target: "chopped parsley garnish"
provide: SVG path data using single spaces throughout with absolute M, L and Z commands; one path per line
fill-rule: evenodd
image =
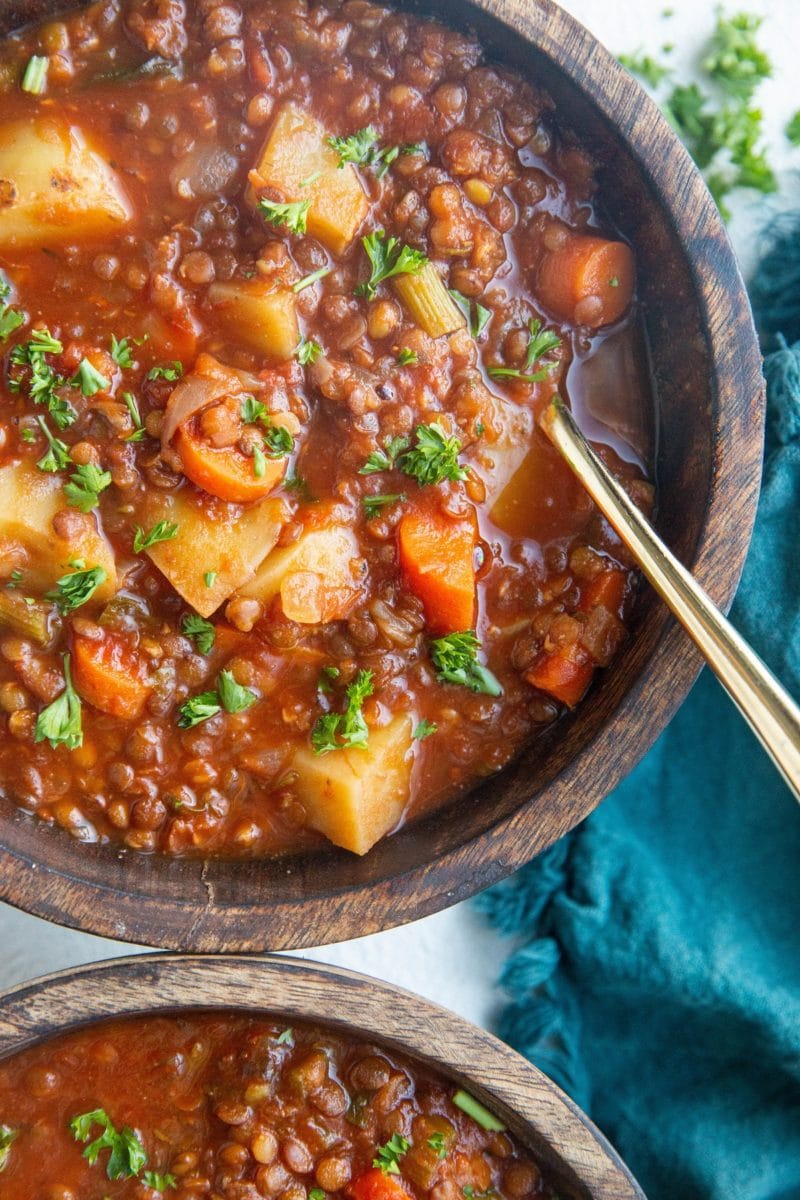
M 410 444 L 409 439 L 401 436 L 388 439 L 383 450 L 378 450 L 370 454 L 363 467 L 359 469 L 359 474 L 366 475 L 387 471 L 394 468 L 400 454 L 407 450 Z
M 71 386 L 80 388 L 82 395 L 88 398 L 110 387 L 110 381 L 97 370 L 85 356 L 81 361 L 75 374 L 70 381 Z
M 404 347 L 397 353 L 396 360 L 399 366 L 404 366 L 417 365 L 419 361 L 419 357 L 416 351 Z
M 49 62 L 48 57 L 33 55 L 28 62 L 21 83 L 21 88 L 24 92 L 35 95 L 42 94 L 46 85 Z
M 285 457 L 294 450 L 294 440 L 288 429 L 284 426 L 278 425 L 271 425 L 265 430 L 264 439 L 268 449 L 268 457 L 274 459 Z
M 110 350 L 111 356 L 120 368 L 125 369 L 131 369 L 134 365 L 131 349 L 131 340 L 128 336 L 118 340 L 115 335 L 111 333 L 111 345 Z
M 215 639 L 215 628 L 212 623 L 195 613 L 184 615 L 181 627 L 184 634 L 192 640 L 200 653 L 205 655 L 209 653 L 213 647 Z
M 396 502 L 404 502 L 407 498 L 406 493 L 389 494 L 367 495 L 362 498 L 362 503 L 368 519 L 371 519 L 379 515 L 383 508 Z
M 707 54 L 702 64 L 704 70 L 725 92 L 745 103 L 749 103 L 758 85 L 772 76 L 772 65 L 767 55 L 761 50 L 755 40 L 764 18 L 743 12 L 726 19 L 720 12 Z
M 464 314 L 466 318 L 471 335 L 477 341 L 486 329 L 491 319 L 491 311 L 476 301 L 471 300 L 460 292 L 451 288 L 449 294 Z
M 254 691 L 238 683 L 230 670 L 222 670 L 218 676 L 216 689 L 191 698 L 184 703 L 179 710 L 178 724 L 180 728 L 190 728 L 216 715 L 224 709 L 227 713 L 236 713 L 248 709 L 259 698 Z
M 619 281 L 618 277 L 614 276 L 609 279 L 609 286 L 615 289 L 619 287 Z
M 286 477 L 283 482 L 284 488 L 289 491 L 295 493 L 299 500 L 306 503 L 313 503 L 317 501 L 312 493 L 308 481 L 303 477 L 296 474 L 293 474 Z
M 490 1187 L 482 1191 L 477 1191 L 470 1185 L 466 1185 L 462 1187 L 462 1193 L 466 1200 L 491 1200 L 491 1198 L 499 1196 L 496 1190 Z
M 495 379 L 514 379 L 530 383 L 538 383 L 548 378 L 559 365 L 557 361 L 546 359 L 538 370 L 531 372 L 533 365 L 541 361 L 545 355 L 561 346 L 561 339 L 553 330 L 543 330 L 541 321 L 537 318 L 532 318 L 529 322 L 530 335 L 523 369 L 496 367 L 488 367 L 488 374 Z
M 146 1186 L 160 1193 L 164 1192 L 168 1189 L 177 1189 L 177 1179 L 173 1174 L 169 1173 L 162 1174 L 154 1171 L 145 1170 L 142 1176 L 143 1181 Z
M 328 266 L 322 267 L 311 273 L 305 276 L 292 285 L 292 291 L 297 294 L 324 278 L 331 273 L 332 268 Z
M 146 534 L 141 526 L 136 525 L 133 543 L 134 553 L 140 553 L 159 543 L 173 539 L 177 535 L 179 528 L 177 524 L 162 520 L 156 523 Z
M 22 389 L 22 378 L 12 369 L 16 367 L 29 368 L 30 373 L 27 383 L 27 392 L 33 403 L 45 405 L 58 428 L 64 430 L 77 419 L 77 414 L 71 404 L 58 395 L 57 389 L 66 385 L 67 381 L 46 360 L 46 355 L 63 353 L 63 345 L 46 329 L 32 330 L 29 342 L 17 344 L 12 350 L 9 357 L 12 373 L 9 379 L 9 390 L 19 393 Z
M 311 744 L 316 754 L 321 755 L 341 748 L 367 748 L 369 731 L 363 716 L 362 709 L 363 702 L 373 693 L 373 672 L 361 670 L 346 690 L 346 707 L 344 713 L 329 713 L 317 719 L 311 733 Z
M 399 1160 L 411 1149 L 411 1142 L 400 1134 L 394 1134 L 385 1144 L 377 1149 L 376 1156 L 373 1160 L 373 1167 L 380 1169 L 383 1174 L 387 1175 L 400 1174 Z
M 339 677 L 340 673 L 339 668 L 329 665 L 322 667 L 317 685 L 319 692 L 328 693 L 333 690 L 333 682 Z
M 123 401 L 126 405 L 134 427 L 134 431 L 124 439 L 125 441 L 132 442 L 137 442 L 142 440 L 145 435 L 145 431 L 141 417 L 137 401 L 131 392 L 127 391 L 122 394 Z
M 421 486 L 436 484 L 449 480 L 455 482 L 467 479 L 467 470 L 458 464 L 458 455 L 461 449 L 461 443 L 457 437 L 448 435 L 439 423 L 435 422 L 429 425 L 419 425 L 414 432 L 415 444 L 410 448 L 405 450 L 397 459 L 397 464 L 404 473 L 416 479 Z
M 62 656 L 65 684 L 64 691 L 51 703 L 40 711 L 37 718 L 34 737 L 36 743 L 47 740 L 53 749 L 62 744 L 69 750 L 78 749 L 83 742 L 80 698 L 72 685 L 69 653 Z
M 256 444 L 252 447 L 253 463 L 253 474 L 255 478 L 259 479 L 264 477 L 266 470 L 266 457 L 261 446 Z
M 651 56 L 640 51 L 628 54 L 618 54 L 618 60 L 628 71 L 642 79 L 655 89 L 670 73 L 669 69 L 658 62 Z
M 307 218 L 311 204 L 311 200 L 306 200 L 289 203 L 278 203 L 262 198 L 258 203 L 258 208 L 265 220 L 277 227 L 284 227 L 294 234 L 301 235 L 307 233 Z
M 377 132 L 370 126 L 346 137 L 328 137 L 328 143 L 339 155 L 339 168 L 342 169 L 348 162 L 372 170 L 379 179 L 383 177 L 400 154 L 410 152 L 409 148 L 396 146 L 381 148 L 377 139 Z
M 793 146 L 800 146 L 800 110 L 798 110 L 790 119 L 786 126 L 785 131 L 786 137 Z M 2 333 L 0 329 L 0 337 Z
M 92 1126 L 99 1125 L 102 1130 L 101 1134 L 90 1143 L 82 1153 L 92 1166 L 96 1163 L 101 1152 L 108 1149 L 110 1153 L 106 1166 L 107 1177 L 112 1180 L 137 1177 L 147 1162 L 147 1154 L 135 1131 L 126 1125 L 118 1132 L 104 1109 L 98 1109 L 72 1118 L 69 1124 L 75 1140 L 83 1142 L 90 1141 Z
M 493 1132 L 504 1132 L 506 1127 L 503 1123 L 466 1091 L 459 1089 L 452 1097 L 453 1104 L 464 1112 L 485 1130 Z
M 218 572 L 214 571 L 207 571 L 204 575 L 204 582 L 206 587 L 210 589 L 214 584 L 216 580 Z
M 18 328 L 25 322 L 22 314 L 9 306 L 7 302 L 11 294 L 11 288 L 2 272 L 0 272 L 0 340 L 5 340 Z
M 177 382 L 183 375 L 183 364 L 177 360 L 173 360 L 171 364 L 161 365 L 151 368 L 147 375 L 147 380 L 152 381 L 162 379 L 168 382 Z
M 6 1166 L 10 1157 L 11 1147 L 13 1143 L 19 1135 L 19 1131 L 4 1124 L 0 1126 L 0 1173 Z
M 8 580 L 5 586 L 9 589 L 13 589 L 19 586 L 23 578 L 22 570 L 17 569 L 12 570 Z
M 294 1046 L 294 1038 L 293 1029 L 290 1027 L 282 1031 L 280 1035 L 276 1038 L 277 1043 L 290 1046 Z
M 304 366 L 314 364 L 318 359 L 322 353 L 322 348 L 320 344 L 315 341 L 302 337 L 295 350 L 295 355 L 299 363 Z
M 71 463 L 68 446 L 62 441 L 54 437 L 50 431 L 45 420 L 41 415 L 37 415 L 37 421 L 48 444 L 48 450 L 37 462 L 37 467 L 44 472 L 53 473 L 66 469 Z
M 434 1151 L 440 1160 L 444 1159 L 447 1155 L 447 1148 L 444 1135 L 441 1131 L 435 1131 L 426 1141 L 427 1146 Z
M 107 579 L 107 573 L 103 567 L 97 566 L 82 570 L 77 570 L 70 574 L 63 576 L 56 581 L 56 587 L 53 591 L 46 593 L 46 598 L 54 601 L 63 613 L 71 612 L 86 603 L 92 596 L 96 590 Z
M 266 406 L 263 402 L 256 400 L 254 396 L 247 394 L 242 398 L 241 407 L 241 415 L 242 421 L 246 424 L 255 424 L 267 418 L 267 410 Z
M 383 230 L 379 229 L 362 238 L 362 244 L 371 265 L 370 279 L 356 286 L 355 294 L 371 300 L 375 298 L 379 284 L 392 277 L 405 274 L 417 274 L 429 261 L 422 252 L 402 244 L 395 236 L 388 237 Z
M 434 734 L 438 731 L 438 725 L 423 718 L 417 725 L 413 732 L 412 736 L 414 740 L 420 741 Z
M 324 1190 L 319 1188 L 311 1188 L 308 1193 L 309 1200 L 325 1200 L 326 1194 Z
M 64 486 L 64 493 L 69 504 L 87 513 L 98 505 L 100 494 L 111 485 L 112 479 L 110 472 L 102 470 L 93 463 L 76 466 L 69 480 Z
M 502 693 L 502 687 L 492 672 L 477 660 L 477 653 L 480 648 L 480 643 L 473 631 L 465 631 L 444 636 L 431 642 L 431 658 L 440 682 L 464 686 L 473 691 L 499 697 Z

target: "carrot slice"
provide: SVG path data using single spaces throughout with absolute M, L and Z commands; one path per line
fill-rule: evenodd
M 432 631 L 443 634 L 467 630 L 473 627 L 475 615 L 475 572 L 474 561 L 477 538 L 476 518 L 454 519 L 435 509 L 420 506 L 411 509 L 403 516 L 399 528 L 399 548 L 401 564 L 410 588 L 423 603 L 427 624 Z
M 542 652 L 525 675 L 527 682 L 573 709 L 584 695 L 590 685 L 595 667 L 586 651 L 579 644 L 575 643 L 569 646 L 561 647 L 549 652 Z
M 75 687 L 85 701 L 104 712 L 125 719 L 135 719 L 142 714 L 151 689 L 146 680 L 142 661 L 124 640 L 113 634 L 107 633 L 99 640 L 75 634 L 73 641 L 73 670 Z
M 583 591 L 578 609 L 583 612 L 588 612 L 597 607 L 603 607 L 618 617 L 621 617 L 627 582 L 626 572 L 616 569 L 605 570 L 589 582 Z
M 385 1175 L 378 1167 L 369 1170 L 351 1182 L 347 1189 L 347 1194 L 354 1200 L 410 1200 L 410 1194 L 399 1180 L 390 1175 Z
M 230 503 L 248 503 L 263 498 L 276 487 L 286 473 L 287 459 L 266 459 L 264 474 L 258 478 L 254 473 L 254 458 L 245 455 L 234 446 L 218 448 L 211 446 L 197 435 L 190 422 L 178 428 L 173 442 L 180 457 L 183 470 L 187 477 L 200 488 Z
M 635 259 L 626 243 L 610 241 L 596 236 L 570 235 L 561 247 L 546 254 L 541 264 L 538 278 L 539 294 L 545 306 L 559 318 L 596 328 L 613 323 L 621 318 L 631 303 L 635 282 Z M 594 306 L 586 305 L 576 313 L 577 306 L 595 297 L 600 303 Z

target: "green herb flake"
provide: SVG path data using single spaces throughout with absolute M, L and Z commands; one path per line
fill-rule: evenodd
M 265 443 L 268 449 L 268 458 L 277 459 L 285 457 L 292 453 L 294 446 L 294 440 L 288 429 L 284 426 L 278 425 L 270 425 L 266 430 L 264 435 Z
M 45 598 L 54 601 L 62 613 L 67 613 L 73 611 L 89 601 L 99 586 L 107 580 L 107 572 L 102 566 L 96 566 L 88 569 L 76 570 L 69 574 L 63 576 L 56 581 L 56 588 L 46 594 Z
M 369 731 L 363 716 L 362 707 L 364 702 L 373 692 L 373 675 L 371 671 L 361 670 L 346 690 L 346 707 L 344 713 L 328 713 L 318 719 L 311 732 L 311 744 L 316 754 L 321 755 L 341 748 L 367 748 Z
M 89 1142 L 93 1126 L 98 1125 L 103 1132 L 83 1150 L 83 1155 L 92 1166 L 96 1163 L 101 1152 L 108 1149 L 110 1153 L 106 1166 L 107 1177 L 112 1180 L 137 1177 L 147 1162 L 147 1154 L 135 1131 L 126 1126 L 118 1132 L 104 1109 L 99 1109 L 71 1118 L 69 1125 L 76 1141 Z
M 277 1043 L 283 1045 L 294 1046 L 294 1036 L 293 1029 L 290 1027 L 283 1030 L 276 1039 Z
M 532 318 L 529 322 L 529 340 L 523 369 L 496 367 L 488 367 L 488 373 L 494 379 L 512 379 L 534 384 L 546 380 L 559 366 L 558 361 L 547 359 L 543 360 L 545 355 L 561 347 L 561 339 L 554 331 L 542 329 L 542 322 L 537 318 Z M 541 368 L 531 373 L 531 368 L 538 362 L 542 362 Z
M 36 723 L 34 737 L 36 743 L 46 740 L 53 749 L 62 744 L 70 751 L 78 748 L 83 744 L 81 700 L 72 684 L 69 653 L 62 656 L 65 684 L 64 691 L 50 704 L 39 712 Z
M 23 575 L 22 571 L 18 569 L 11 570 L 11 572 L 8 580 L 4 586 L 8 589 L 13 589 L 18 587 L 23 579 Z
M 366 475 L 387 471 L 394 468 L 400 455 L 409 448 L 410 442 L 406 437 L 393 437 L 386 441 L 383 449 L 371 453 L 365 462 L 364 466 L 359 469 L 359 474 Z
M 215 571 L 206 571 L 203 576 L 205 585 L 209 589 L 213 587 L 218 573 Z
M 145 1170 L 142 1176 L 143 1183 L 148 1187 L 162 1194 L 169 1189 L 177 1189 L 177 1179 L 173 1174 L 169 1173 L 162 1174 L 154 1171 Z
M 362 244 L 371 265 L 370 279 L 356 286 L 355 294 L 371 300 L 375 298 L 378 286 L 390 278 L 405 274 L 418 274 L 429 261 L 422 252 L 402 244 L 396 236 L 388 237 L 381 228 L 362 238 Z
M 70 381 L 72 387 L 79 388 L 83 396 L 89 398 L 101 391 L 107 390 L 110 386 L 110 381 L 96 369 L 85 356 L 81 361 L 75 374 Z
M 756 37 L 764 19 L 753 14 L 739 13 L 727 19 L 720 11 L 708 53 L 701 64 L 704 70 L 725 92 L 746 104 L 750 102 L 759 84 L 772 76 L 772 65 L 768 57 L 757 44 Z
M 19 1130 L 14 1129 L 4 1124 L 0 1124 L 0 1173 L 4 1170 L 8 1163 L 10 1157 L 12 1145 L 19 1135 Z
M 110 352 L 111 356 L 121 369 L 130 369 L 135 366 L 131 350 L 131 340 L 128 336 L 118 340 L 115 335 L 111 333 L 111 341 Z
M 421 741 L 434 734 L 438 731 L 438 726 L 434 723 L 424 719 L 418 723 L 413 732 L 412 736 L 414 740 Z
M 373 1160 L 373 1167 L 379 1168 L 384 1175 L 395 1175 L 400 1174 L 400 1159 L 406 1155 L 412 1146 L 409 1140 L 398 1134 L 394 1134 L 385 1144 L 377 1149 L 376 1156 Z
M 477 653 L 480 648 L 480 643 L 473 631 L 465 631 L 444 636 L 431 642 L 431 658 L 440 682 L 463 686 L 475 692 L 487 694 L 496 697 L 502 694 L 502 687 L 492 672 L 477 660 Z
M 302 366 L 313 365 L 319 358 L 322 353 L 322 346 L 314 340 L 310 340 L 302 337 L 295 350 L 295 355 L 298 361 Z
M 243 397 L 241 403 L 241 417 L 244 424 L 255 424 L 264 420 L 267 416 L 267 410 L 266 406 L 263 402 L 259 401 L 252 395 L 248 394 Z
M 230 670 L 222 670 L 218 676 L 216 689 L 191 698 L 179 708 L 178 724 L 179 728 L 191 728 L 217 715 L 223 710 L 229 713 L 236 713 L 248 709 L 258 698 L 257 694 L 250 689 L 239 684 Z
M 407 348 L 403 348 L 397 353 L 396 360 L 399 366 L 413 366 L 419 364 L 419 357 L 416 351 Z
M 461 450 L 461 443 L 457 437 L 448 435 L 439 423 L 435 422 L 428 425 L 421 425 L 416 428 L 414 445 L 397 457 L 396 464 L 404 473 L 416 479 L 421 486 L 438 484 L 447 480 L 454 482 L 466 480 L 468 474 L 466 469 L 459 465 L 458 456 Z
M 147 380 L 152 381 L 162 379 L 168 382 L 177 382 L 183 375 L 184 371 L 182 362 L 174 359 L 171 364 L 159 365 L 151 368 L 147 375 Z
M 49 58 L 42 56 L 34 55 L 28 60 L 21 82 L 21 90 L 32 95 L 41 95 L 45 90 L 49 65 Z
M 326 1194 L 324 1190 L 319 1188 L 311 1188 L 308 1193 L 309 1200 L 325 1200 Z
M 181 626 L 182 632 L 193 641 L 198 651 L 203 655 L 207 655 L 213 647 L 215 639 L 215 628 L 213 624 L 195 613 L 191 613 L 184 616 Z
M 201 723 L 219 714 L 222 708 L 217 690 L 203 693 L 189 699 L 180 706 L 178 717 L 178 727 L 182 729 L 192 728 Z
M 33 403 L 46 406 L 58 429 L 62 430 L 77 421 L 77 413 L 71 404 L 60 395 L 58 389 L 67 385 L 67 380 L 55 370 L 46 358 L 47 354 L 63 354 L 63 344 L 52 335 L 48 329 L 37 329 L 32 331 L 29 341 L 14 346 L 9 355 L 10 370 L 8 384 L 12 392 L 21 393 L 24 387 Z M 26 378 L 25 369 L 29 372 Z
M 328 266 L 322 267 L 315 271 L 305 276 L 292 285 L 292 290 L 296 295 L 324 278 L 331 273 L 332 268 Z
M 140 553 L 147 550 L 155 545 L 175 538 L 179 530 L 179 525 L 162 520 L 156 523 L 147 533 L 140 525 L 135 527 L 133 547 L 135 553 Z
M 253 463 L 253 474 L 255 478 L 259 479 L 264 477 L 266 470 L 266 457 L 262 447 L 257 444 L 252 447 Z
M 258 209 L 265 220 L 277 227 L 283 227 L 297 235 L 304 235 L 307 231 L 307 220 L 312 200 L 306 200 L 290 203 L 278 203 L 262 198 L 258 203 Z
M 339 155 L 339 168 L 343 169 L 349 162 L 374 172 L 377 178 L 382 178 L 401 153 L 408 153 L 409 149 L 396 146 L 381 148 L 378 141 L 376 132 L 373 127 L 368 126 L 347 137 L 328 137 L 328 143 Z
M 453 1104 L 464 1112 L 485 1130 L 492 1132 L 504 1132 L 506 1127 L 503 1123 L 466 1091 L 459 1089 L 452 1097 Z
M 796 147 L 800 147 L 800 110 L 797 110 L 790 119 L 785 128 L 785 133 L 787 138 L 792 145 Z
M 4 274 L 0 270 L 0 340 L 4 341 L 24 323 L 24 317 L 21 313 L 9 306 L 7 302 L 11 295 L 11 288 Z
M 440 1131 L 435 1131 L 426 1141 L 427 1146 L 436 1153 L 438 1159 L 443 1160 L 447 1155 L 447 1147 L 444 1134 Z
M 492 316 L 491 310 L 485 307 L 478 302 L 471 300 L 455 289 L 450 289 L 449 293 L 451 297 L 465 315 L 471 335 L 477 341 L 487 328 Z
M 629 54 L 622 54 L 618 55 L 619 62 L 632 74 L 642 79 L 652 88 L 656 89 L 670 73 L 668 68 L 659 63 L 651 56 L 640 51 Z
M 64 493 L 70 506 L 77 508 L 86 514 L 98 505 L 100 494 L 112 484 L 112 478 L 110 472 L 102 470 L 93 463 L 77 465 L 70 479 L 64 486 Z
M 251 707 L 257 701 L 258 696 L 253 690 L 238 683 L 230 670 L 222 670 L 218 678 L 218 691 L 221 703 L 226 712 L 233 714 L 243 711 Z
M 362 502 L 367 518 L 372 519 L 380 515 L 384 507 L 399 502 L 403 502 L 407 500 L 407 493 L 396 493 L 392 494 L 377 494 L 362 496 Z
M 333 683 L 340 675 L 340 669 L 334 666 L 328 665 L 322 667 L 317 685 L 319 691 L 325 693 L 330 693 L 333 689 Z
M 48 451 L 36 462 L 37 468 L 46 473 L 55 473 L 69 467 L 72 461 L 70 455 L 68 446 L 62 441 L 52 435 L 45 420 L 41 415 L 37 415 L 37 421 L 48 444 Z
M 130 391 L 126 391 L 122 393 L 122 398 L 128 410 L 132 423 L 134 426 L 134 431 L 123 440 L 128 442 L 137 442 L 142 440 L 145 435 L 145 431 L 137 401 Z

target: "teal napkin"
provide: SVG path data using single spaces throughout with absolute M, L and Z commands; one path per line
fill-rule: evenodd
M 477 901 L 499 929 L 518 938 L 500 982 L 511 998 L 499 1021 L 499 1034 L 548 1073 L 586 1110 L 614 1143 L 652 1200 L 787 1200 L 800 1197 L 800 809 L 710 672 L 705 671 L 675 719 L 643 762 L 582 826 L 516 875 Z M 731 618 L 796 697 L 800 693 L 800 341 L 791 348 L 778 338 L 778 350 L 765 360 L 769 411 L 765 474 L 753 543 Z M 767 260 L 800 280 L 800 227 L 793 228 Z M 774 289 L 761 287 L 774 303 Z

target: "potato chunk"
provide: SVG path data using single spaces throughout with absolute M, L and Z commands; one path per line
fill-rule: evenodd
M 343 526 L 332 526 L 325 529 L 314 529 L 305 533 L 293 545 L 273 551 L 263 563 L 255 578 L 242 589 L 242 594 L 268 603 L 279 593 L 284 614 L 289 619 L 306 625 L 342 619 L 348 614 L 361 593 L 360 570 L 363 563 L 356 538 L 352 530 Z
M 161 519 L 179 525 L 175 538 L 154 545 L 147 552 L 153 562 L 185 600 L 203 617 L 208 617 L 239 588 L 253 577 L 261 562 L 275 545 L 285 518 L 284 503 L 279 499 L 270 497 L 243 510 L 238 506 L 217 502 L 209 507 L 193 489 L 185 488 L 179 492 L 153 495 L 148 498 L 145 525 L 149 528 Z
M 309 825 L 323 834 L 336 844 L 361 856 L 397 825 L 408 802 L 412 764 L 412 721 L 408 715 L 399 715 L 385 728 L 370 731 L 368 748 L 341 749 L 319 756 L 309 747 L 296 752 L 292 767 L 299 777 L 294 787 L 307 815 Z
M 58 116 L 53 115 L 0 126 L 0 248 L 34 246 L 113 235 L 129 222 L 132 210 L 118 177 L 99 154 L 90 149 L 79 129 Z
M 296 298 L 290 289 L 273 289 L 266 280 L 258 279 L 215 283 L 208 290 L 208 300 L 231 335 L 273 360 L 282 361 L 292 358 L 300 338 L 296 309 Z
M 99 530 L 94 513 L 81 513 L 67 504 L 63 491 L 63 479 L 57 475 L 45 474 L 27 461 L 0 468 L 0 562 L 12 564 L 12 568 L 21 570 L 26 584 L 33 590 L 44 591 L 53 587 L 59 577 L 70 572 L 69 561 L 81 559 L 87 568 L 99 566 L 106 571 L 106 579 L 96 590 L 95 599 L 108 600 L 117 590 L 117 575 L 114 554 L 107 540 Z M 66 514 L 54 527 L 54 518 L 60 513 Z
M 313 116 L 290 102 L 279 110 L 259 157 L 247 195 L 248 202 L 255 208 L 260 190 L 269 188 L 284 202 L 311 200 L 307 221 L 308 234 L 316 238 L 335 254 L 342 254 L 349 246 L 368 213 L 368 200 L 355 168 L 350 163 L 340 170 L 338 153 L 329 146 L 325 129 Z

